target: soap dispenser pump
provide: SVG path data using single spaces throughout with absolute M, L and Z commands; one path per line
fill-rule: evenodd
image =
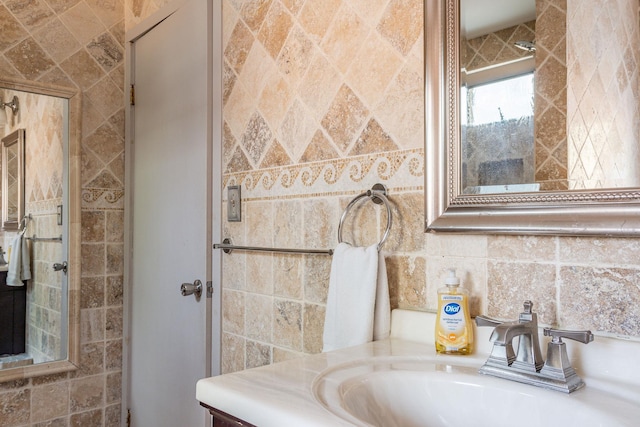
M 473 326 L 470 315 L 468 302 L 469 292 L 460 286 L 460 279 L 456 276 L 455 269 L 450 269 L 445 280 L 445 286 L 438 289 L 438 308 L 435 329 L 435 345 L 437 353 L 446 354 L 454 354 L 465 355 L 472 354 L 474 350 Z

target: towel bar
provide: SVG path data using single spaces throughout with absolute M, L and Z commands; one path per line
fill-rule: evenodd
M 225 238 L 222 243 L 213 244 L 213 249 L 221 249 L 228 254 L 232 252 L 232 250 L 257 251 L 268 252 L 289 253 L 304 254 L 309 254 L 316 255 L 314 254 L 333 255 L 333 249 L 303 249 L 281 248 L 258 247 L 252 246 L 248 246 L 232 245 L 230 238 Z
M 392 213 L 390 203 L 387 197 L 387 188 L 382 184 L 379 183 L 374 185 L 371 189 L 357 196 L 348 204 L 343 213 L 340 220 L 338 230 L 338 242 L 343 243 L 342 233 L 342 229 L 344 221 L 350 209 L 354 206 L 361 200 L 366 197 L 370 198 L 374 203 L 379 204 L 384 203 L 387 213 L 387 224 L 386 229 L 380 241 L 377 246 L 377 250 L 380 251 L 388 236 L 392 225 Z
M 63 238 L 62 236 L 54 237 L 38 237 L 35 235 L 31 237 L 26 237 L 27 240 L 31 240 L 33 242 L 62 242 Z

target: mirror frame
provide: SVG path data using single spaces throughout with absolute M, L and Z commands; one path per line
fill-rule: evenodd
M 1 185 L 2 191 L 2 229 L 6 231 L 19 231 L 19 226 L 24 216 L 24 189 L 25 185 L 24 176 L 24 169 L 25 165 L 24 161 L 25 129 L 18 129 L 10 134 L 2 138 L 2 181 Z M 8 150 L 15 145 L 17 148 L 17 155 L 18 159 L 17 164 L 17 212 L 15 220 L 9 219 L 9 207 L 8 164 Z
M 460 0 L 435 0 L 425 2 L 425 124 L 426 150 L 425 155 L 426 231 L 530 235 L 580 235 L 635 236 L 640 235 L 640 188 L 559 191 L 473 195 L 461 195 L 460 104 Z
M 67 99 L 66 112 L 68 118 L 64 130 L 68 140 L 65 159 L 67 163 L 68 177 L 68 206 L 66 210 L 68 216 L 68 275 L 67 279 L 68 317 L 68 330 L 66 354 L 66 359 L 59 360 L 21 367 L 11 368 L 0 370 L 0 383 L 20 379 L 59 373 L 78 369 L 80 360 L 80 295 L 81 259 L 80 255 L 81 247 L 81 185 L 80 181 L 81 163 L 81 93 L 77 89 L 54 85 L 2 77 L 0 81 L 0 88 L 39 94 Z

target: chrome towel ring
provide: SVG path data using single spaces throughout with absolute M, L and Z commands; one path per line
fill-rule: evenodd
M 386 229 L 380 241 L 377 246 L 377 250 L 380 251 L 390 232 L 392 224 L 392 216 L 391 205 L 387 197 L 387 188 L 382 184 L 379 183 L 374 185 L 371 189 L 355 197 L 346 207 L 340 219 L 338 230 L 338 242 L 343 243 L 342 232 L 342 227 L 347 215 L 352 207 L 365 198 L 368 198 L 377 204 L 384 204 L 387 212 L 387 224 Z

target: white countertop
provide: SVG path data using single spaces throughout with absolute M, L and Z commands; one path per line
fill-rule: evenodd
M 196 391 L 197 400 L 260 427 L 291 425 L 309 426 L 352 425 L 323 408 L 313 397 L 312 388 L 313 380 L 324 370 L 335 365 L 355 360 L 394 355 L 404 356 L 436 351 L 433 346 L 397 339 L 388 339 L 342 350 L 299 358 L 267 366 L 200 380 L 197 384 Z
M 491 348 L 491 343 L 487 340 L 493 328 L 479 328 L 476 335 L 476 353 L 470 356 L 437 355 L 432 340 L 435 314 L 394 309 L 392 316 L 392 338 L 341 350 L 309 356 L 261 367 L 200 380 L 196 387 L 196 400 L 260 427 L 291 425 L 318 426 L 330 426 L 352 425 L 328 411 L 313 396 L 313 382 L 320 373 L 332 367 L 357 360 L 391 356 L 435 358 L 443 363 L 479 367 L 483 364 Z M 578 373 L 589 383 L 594 385 L 613 378 L 619 383 L 623 381 L 621 390 L 628 396 L 629 392 L 640 395 L 640 370 L 635 359 L 640 352 L 640 343 L 606 338 L 596 337 L 596 341 L 583 350 L 584 344 L 567 343 L 570 357 Z M 605 363 L 612 351 L 623 357 L 615 363 Z M 579 353 L 581 360 L 573 360 L 572 353 Z M 621 352 L 619 346 L 633 346 Z

